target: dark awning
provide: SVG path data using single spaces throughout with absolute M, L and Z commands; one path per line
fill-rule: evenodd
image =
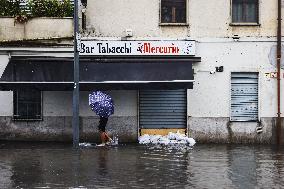
M 193 88 L 193 75 L 192 62 L 200 62 L 200 58 L 194 57 L 178 56 L 180 57 L 80 57 L 80 90 L 107 89 L 170 89 Z M 0 80 L 0 90 L 12 90 L 30 87 L 37 88 L 41 90 L 73 90 L 73 58 L 32 57 L 12 57 L 5 70 Z

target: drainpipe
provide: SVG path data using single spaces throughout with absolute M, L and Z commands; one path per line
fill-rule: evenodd
M 277 119 L 276 123 L 277 131 L 277 145 L 280 145 L 281 141 L 281 119 L 280 104 L 281 100 L 280 95 L 280 72 L 281 54 L 281 0 L 278 0 L 278 20 L 277 37 L 277 100 L 278 104 L 277 111 Z

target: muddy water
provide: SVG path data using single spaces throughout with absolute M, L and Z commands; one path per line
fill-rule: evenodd
M 270 146 L 222 145 L 196 145 L 193 149 L 185 148 L 170 148 L 135 145 L 121 145 L 114 147 L 96 147 L 82 148 L 79 150 L 73 150 L 69 144 L 36 143 L 8 143 L 0 142 L 0 188 L 116 188 L 245 188 L 284 188 L 284 150 L 280 149 L 276 149 Z

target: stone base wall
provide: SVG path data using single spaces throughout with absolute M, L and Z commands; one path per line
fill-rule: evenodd
M 188 131 L 189 135 L 195 139 L 199 143 L 233 143 L 237 144 L 240 143 L 244 144 L 245 143 L 250 144 L 248 143 L 257 144 L 276 144 L 276 118 L 261 118 L 259 122 L 230 122 L 230 118 L 204 118 L 188 117 Z M 284 137 L 284 124 L 282 119 L 281 139 Z M 257 128 L 261 128 L 262 132 L 257 134 Z M 281 140 L 281 143 L 284 144 L 284 140 Z
M 261 118 L 259 122 L 230 122 L 229 118 L 204 118 L 188 117 L 188 130 L 189 136 L 194 138 L 199 143 L 221 143 L 272 144 L 276 143 L 276 118 Z M 54 116 L 44 117 L 42 121 L 16 121 L 8 116 L 2 116 L 0 119 L 0 140 L 27 141 L 51 141 L 72 142 L 72 116 Z M 136 143 L 138 140 L 138 116 L 110 116 L 106 129 L 111 136 L 117 134 L 119 138 L 119 142 L 125 143 L 130 142 Z M 99 122 L 99 118 L 89 116 L 91 117 L 80 117 L 80 142 L 99 142 L 100 140 L 97 126 Z M 284 120 L 282 120 L 281 138 L 284 138 Z M 257 128 L 261 128 L 262 132 L 257 134 Z M 284 144 L 284 140 L 280 140 L 282 144 Z
M 6 140 L 29 141 L 53 141 L 72 142 L 72 116 L 56 116 L 44 117 L 42 121 L 16 121 L 11 118 L 13 117 L 6 117 L 2 116 L 0 119 L 0 140 Z M 107 125 L 106 130 L 110 135 L 117 134 L 120 142 L 137 142 L 138 138 L 137 137 L 138 128 L 137 127 L 137 117 L 132 116 L 128 117 L 119 117 L 113 116 L 110 117 Z M 100 140 L 97 126 L 99 122 L 99 118 L 95 117 L 80 117 L 80 142 L 99 142 Z

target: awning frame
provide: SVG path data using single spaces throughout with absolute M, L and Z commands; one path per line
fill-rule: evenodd
M 194 80 L 192 67 L 192 63 L 200 62 L 202 58 L 193 56 L 122 56 L 81 56 L 80 59 L 81 65 L 94 66 L 94 65 L 98 66 L 104 64 L 108 66 L 115 65 L 126 65 L 131 66 L 140 64 L 140 70 L 142 64 L 146 67 L 151 66 L 159 66 L 163 68 L 169 66 L 164 72 L 169 74 L 174 67 L 174 65 L 184 66 L 187 70 L 189 77 L 184 74 L 187 78 L 183 79 L 170 79 L 146 80 L 141 79 L 139 80 L 118 80 L 120 79 L 112 80 L 104 80 L 96 81 L 80 80 L 80 90 L 89 90 L 93 88 L 108 89 L 171 89 L 192 88 Z M 20 88 L 31 87 L 37 88 L 40 90 L 73 90 L 73 83 L 72 78 L 68 80 L 64 81 L 18 81 L 11 79 L 9 80 L 1 78 L 0 81 L 0 90 L 12 90 Z M 13 63 L 20 64 L 19 62 L 26 63 L 51 63 L 58 62 L 58 64 L 63 62 L 67 65 L 73 66 L 73 57 L 63 57 L 41 56 L 19 56 L 12 56 L 9 64 Z

